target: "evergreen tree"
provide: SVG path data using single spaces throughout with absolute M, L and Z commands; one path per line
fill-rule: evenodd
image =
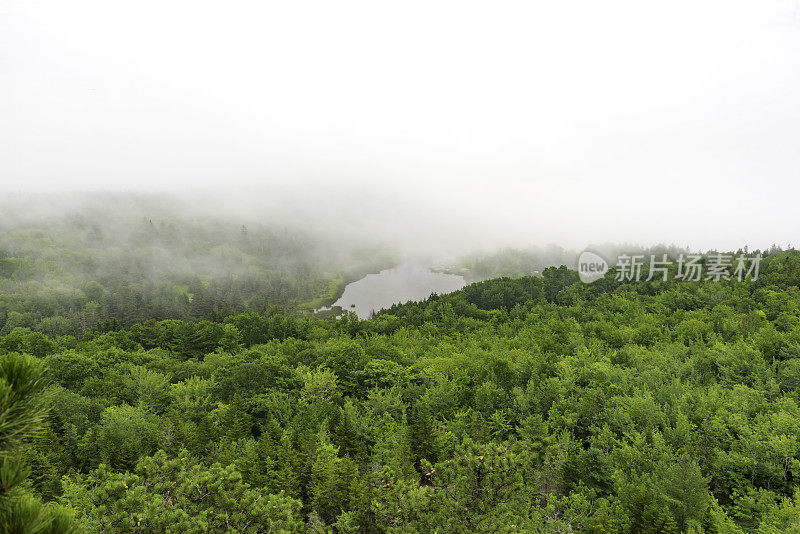
M 10 353 L 0 357 L 0 533 L 28 534 L 49 533 L 65 533 L 73 530 L 72 519 L 68 512 L 59 507 L 43 503 L 22 486 L 28 473 L 20 450 L 39 433 L 50 406 L 49 400 L 45 392 L 47 385 L 41 365 L 32 357 Z

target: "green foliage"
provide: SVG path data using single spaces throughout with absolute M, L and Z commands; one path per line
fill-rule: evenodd
M 76 507 L 85 532 L 112 532 L 164 533 L 170 532 L 205 533 L 228 532 L 252 533 L 271 532 L 291 533 L 304 531 L 304 523 L 299 517 L 300 503 L 281 494 L 267 495 L 243 482 L 241 475 L 231 466 L 226 467 L 216 464 L 206 467 L 194 463 L 184 452 L 170 460 L 162 450 L 153 456 L 141 458 L 132 472 L 116 473 L 103 464 L 87 476 L 81 475 L 65 480 L 64 500 Z
M 610 276 L 591 285 L 581 284 L 567 268 L 543 269 L 542 276 L 488 280 L 449 294 L 396 306 L 371 320 L 302 317 L 273 310 L 220 315 L 214 320 L 167 319 L 144 305 L 150 319 L 126 328 L 74 337 L 36 336 L 22 311 L 6 314 L 14 326 L 0 338 L 2 378 L 0 382 L 0 489 L 6 512 L 23 521 L 48 518 L 41 532 L 58 532 L 70 509 L 85 532 L 416 532 L 757 533 L 800 532 L 800 297 L 797 252 L 768 255 L 759 282 L 618 283 Z M 204 279 L 186 285 L 197 309 L 212 305 L 203 296 Z M 30 266 L 11 261 L 5 267 L 22 276 Z M 87 284 L 87 293 L 102 299 L 108 291 Z
M 242 234 L 241 225 L 208 218 L 193 220 L 177 217 L 161 199 L 150 199 L 142 203 L 128 197 L 95 194 L 93 198 L 71 199 L 91 204 L 91 208 L 74 207 L 64 214 L 64 202 L 52 210 L 63 215 L 31 218 L 28 203 L 4 202 L 4 218 L 0 241 L 0 335 L 21 331 L 0 344 L 0 350 L 18 351 L 41 356 L 52 350 L 47 337 L 114 331 L 151 320 L 220 321 L 229 316 L 242 313 L 263 313 L 277 306 L 299 311 L 308 302 L 315 301 L 320 307 L 336 300 L 345 280 L 355 280 L 369 272 L 392 266 L 392 257 L 385 250 L 354 248 L 351 244 L 322 239 L 282 227 L 251 226 Z M 161 337 L 148 326 L 136 328 L 132 337 L 147 348 L 169 344 L 185 356 L 201 356 L 215 342 L 228 351 L 236 346 L 238 336 L 216 324 L 207 329 L 185 324 Z M 298 325 L 293 318 L 277 314 L 266 332 L 254 327 L 244 334 L 245 344 L 260 343 L 275 336 L 282 338 L 297 334 Z M 31 330 L 44 336 L 30 336 Z
M 140 457 L 152 453 L 158 444 L 159 422 L 157 417 L 144 409 L 126 405 L 109 407 L 103 413 L 97 429 L 95 440 L 98 455 L 101 461 L 116 469 L 131 469 Z
M 49 401 L 45 390 L 47 383 L 40 363 L 30 357 L 11 353 L 0 357 L 0 533 L 36 534 L 41 533 L 64 533 L 72 531 L 73 526 L 70 514 L 62 508 L 51 504 L 44 504 L 24 486 L 29 473 L 22 455 L 22 448 L 34 438 L 41 428 L 49 407 Z

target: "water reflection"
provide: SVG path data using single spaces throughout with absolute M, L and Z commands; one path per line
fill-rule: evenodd
M 426 299 L 432 293 L 442 294 L 458 290 L 466 285 L 463 276 L 433 272 L 426 266 L 410 263 L 405 263 L 390 269 L 384 270 L 377 274 L 370 274 L 359 280 L 347 285 L 342 296 L 333 304 L 345 310 L 352 310 L 362 319 L 368 318 L 371 312 L 390 307 L 392 304 Z

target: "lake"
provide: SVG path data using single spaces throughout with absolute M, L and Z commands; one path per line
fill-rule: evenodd
M 433 272 L 428 267 L 411 263 L 404 263 L 393 268 L 384 270 L 376 274 L 368 274 L 363 278 L 347 285 L 341 297 L 333 304 L 344 309 L 353 311 L 362 319 L 369 318 L 370 312 L 389 307 L 393 304 L 427 299 L 431 293 L 443 294 L 461 289 L 466 283 L 463 276 Z

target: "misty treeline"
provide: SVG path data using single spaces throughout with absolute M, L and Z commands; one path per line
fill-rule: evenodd
M 220 320 L 233 313 L 248 311 L 263 312 L 276 305 L 299 313 L 335 301 L 347 282 L 394 264 L 388 251 L 364 244 L 353 246 L 300 230 L 298 220 L 286 225 L 243 224 L 230 214 L 220 213 L 216 218 L 192 214 L 186 207 L 160 197 L 142 197 L 137 205 L 129 196 L 88 195 L 83 201 L 59 205 L 52 196 L 45 197 L 50 209 L 45 215 L 40 208 L 30 215 L 19 202 L 4 205 L 0 218 L 0 335 L 21 327 L 51 335 L 81 335 L 92 330 L 112 330 L 150 319 Z
M 457 292 L 383 310 L 374 320 L 360 321 L 350 312 L 340 319 L 240 312 L 217 321 L 149 320 L 112 331 L 53 337 L 17 328 L 0 339 L 0 476 L 11 482 L 0 486 L 0 525 L 37 521 L 43 532 L 64 532 L 70 522 L 78 532 L 386 532 L 783 533 L 800 531 L 800 252 L 766 254 L 758 280 L 617 282 L 612 273 L 588 286 L 566 267 L 544 269 L 541 277 L 503 278 L 472 284 Z M 7 421 L 25 421 L 25 431 L 11 435 Z
M 480 281 L 492 278 L 538 275 L 547 267 L 564 265 L 576 268 L 580 252 L 552 244 L 545 247 L 507 248 L 495 251 L 465 255 L 448 265 L 446 272 L 463 275 L 467 281 Z M 685 255 L 698 254 L 687 247 L 680 247 L 673 245 L 660 245 L 648 247 L 637 245 L 625 245 L 607 243 L 591 247 L 590 251 L 600 254 L 611 266 L 616 265 L 619 255 L 643 255 L 643 263 L 647 263 L 652 255 L 659 260 L 665 255 L 674 262 L 681 254 Z M 763 254 L 776 254 L 782 251 L 781 247 L 773 245 Z M 731 256 L 735 258 L 745 252 L 741 250 Z M 761 251 L 750 252 L 751 257 Z M 708 251 L 704 255 L 712 254 L 717 251 Z

